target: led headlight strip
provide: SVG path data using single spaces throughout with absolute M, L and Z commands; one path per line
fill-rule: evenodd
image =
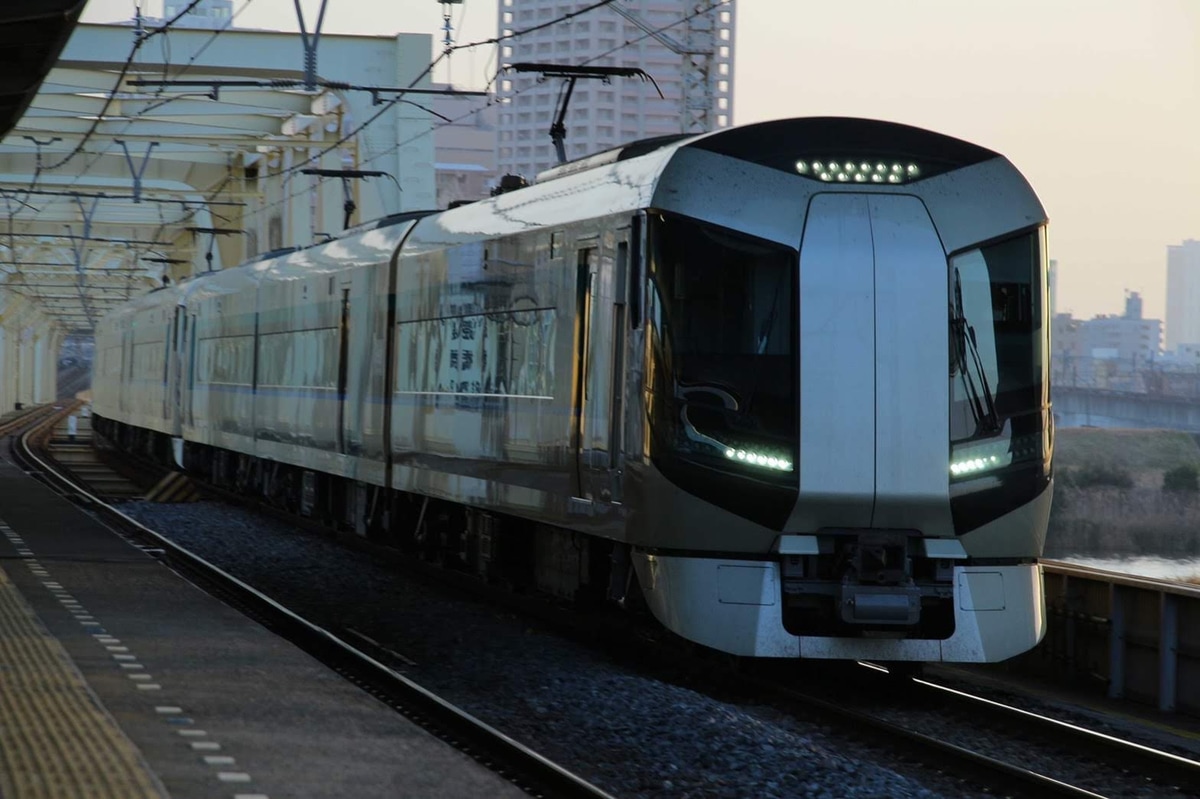
M 910 163 L 840 159 L 824 160 L 802 160 L 795 161 L 795 168 L 798 174 L 826 182 L 890 184 L 897 184 L 917 179 L 922 174 L 918 164 Z
M 1041 457 L 1043 452 L 1043 436 L 1040 432 L 1010 438 L 1006 436 L 986 441 L 951 447 L 950 470 L 952 477 L 962 477 L 973 476 L 1016 463 L 1034 461 Z
M 996 455 L 991 455 L 985 458 L 981 457 L 973 458 L 952 462 L 950 466 L 951 473 L 955 476 L 961 476 L 984 471 L 990 468 L 994 468 L 1000 464 L 1000 458 Z
M 725 455 L 729 459 L 761 466 L 782 471 L 791 471 L 793 466 L 790 460 L 743 449 L 726 448 Z
M 1013 459 L 1011 448 L 1011 439 L 1006 435 L 999 438 L 951 447 L 950 472 L 953 477 L 972 476 L 1011 464 Z
M 793 463 L 787 458 L 768 454 L 729 445 L 699 431 L 691 422 L 685 405 L 681 412 L 681 418 L 687 438 L 695 442 L 704 444 L 723 452 L 727 459 L 780 471 L 789 472 L 793 470 Z

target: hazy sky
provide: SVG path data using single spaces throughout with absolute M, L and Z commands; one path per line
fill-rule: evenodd
M 1049 211 L 1051 256 L 1059 261 L 1058 308 L 1083 316 L 1122 311 L 1124 289 L 1143 292 L 1147 315 L 1161 318 L 1164 307 L 1166 246 L 1200 236 L 1200 0 L 738 0 L 733 120 L 738 124 L 788 116 L 833 115 L 873 117 L 922 126 L 962 138 L 1003 153 L 1023 171 Z M 441 6 L 434 0 L 329 0 L 324 31 L 342 33 L 429 32 L 440 50 Z M 458 42 L 478 41 L 496 35 L 497 0 L 467 0 L 453 11 Z M 251 0 L 236 22 L 240 26 L 298 30 L 293 0 Z M 483 86 L 494 66 L 492 47 L 455 54 L 448 75 L 463 88 Z M 101 22 L 132 16 L 134 0 L 90 0 L 83 20 Z M 321 0 L 301 0 L 311 30 Z M 161 15 L 161 0 L 143 0 L 145 13 Z

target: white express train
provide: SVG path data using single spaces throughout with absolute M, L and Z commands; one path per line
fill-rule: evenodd
M 1053 432 L 1048 375 L 1046 213 L 1026 181 L 1005 158 L 978 146 L 916 128 L 860 119 L 802 117 L 632 145 L 553 169 L 528 187 L 447 211 L 403 214 L 360 226 L 327 243 L 260 259 L 152 292 L 107 316 L 96 330 L 96 427 L 121 445 L 174 460 L 187 470 L 492 579 L 572 598 L 643 600 L 662 624 L 687 639 L 741 656 L 975 662 L 1002 660 L 1034 647 L 1046 629 L 1039 564 L 1051 502 Z

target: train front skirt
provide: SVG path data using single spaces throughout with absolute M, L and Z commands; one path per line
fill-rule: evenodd
M 956 566 L 953 570 L 955 628 L 951 636 L 943 640 L 884 637 L 823 637 L 794 635 L 784 630 L 779 562 L 654 555 L 635 551 L 632 558 L 646 599 L 655 617 L 673 632 L 705 646 L 739 656 L 758 657 L 937 662 L 999 662 L 1033 648 L 1045 635 L 1046 625 L 1041 566 L 1037 564 L 1001 566 Z

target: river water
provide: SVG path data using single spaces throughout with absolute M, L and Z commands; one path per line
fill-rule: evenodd
M 1144 556 L 1109 558 L 1100 558 L 1077 556 L 1066 556 L 1059 560 L 1094 568 L 1145 577 L 1161 579 L 1180 580 L 1188 578 L 1200 578 L 1200 558 L 1190 558 L 1176 559 Z

